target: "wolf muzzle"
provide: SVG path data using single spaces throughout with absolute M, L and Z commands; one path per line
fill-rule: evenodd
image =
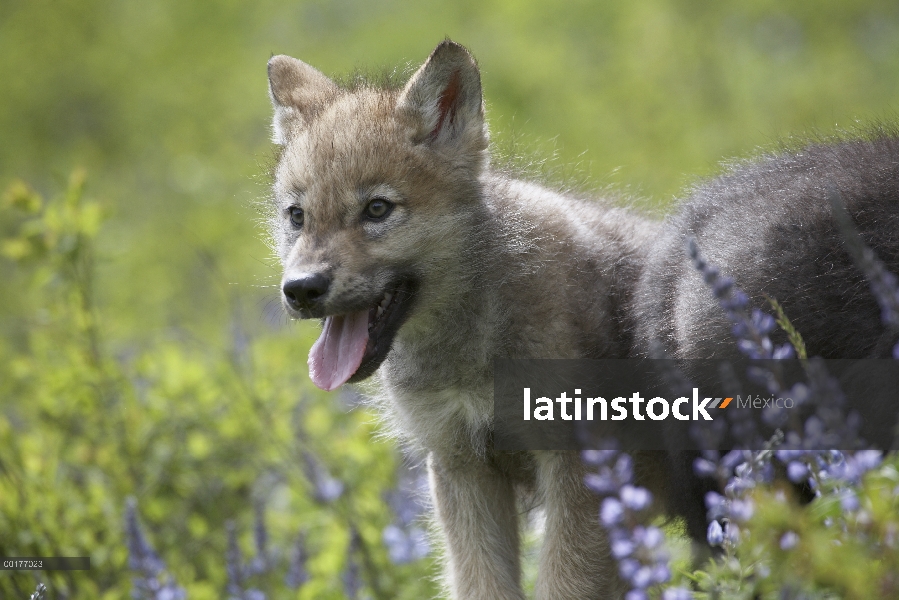
M 330 277 L 321 273 L 314 273 L 310 274 L 304 274 L 299 277 L 284 282 L 282 286 L 282 292 L 287 305 L 295 311 L 312 311 L 320 306 L 328 292 L 332 281 Z

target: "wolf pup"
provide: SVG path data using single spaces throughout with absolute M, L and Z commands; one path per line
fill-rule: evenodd
M 287 56 L 274 56 L 268 63 L 270 94 L 274 109 L 274 142 L 282 146 L 273 188 L 278 213 L 272 224 L 277 251 L 284 266 L 283 301 L 292 317 L 324 319 L 323 331 L 309 354 L 309 373 L 316 386 L 329 391 L 378 373 L 388 420 L 405 440 L 427 453 L 434 503 L 446 543 L 447 581 L 453 598 L 521 599 L 517 491 L 528 490 L 542 500 L 546 515 L 545 538 L 540 558 L 537 597 L 564 599 L 612 597 L 617 580 L 597 514 L 598 502 L 582 483 L 584 471 L 576 453 L 501 454 L 491 451 L 493 358 L 611 358 L 628 356 L 632 329 L 624 310 L 657 225 L 620 209 L 568 198 L 491 170 L 479 70 L 472 56 L 460 45 L 445 40 L 401 90 L 361 86 L 342 88 L 311 66 Z
M 832 201 L 835 197 L 852 219 L 863 243 L 872 249 L 890 272 L 899 275 L 899 132 L 885 125 L 847 137 L 827 139 L 733 165 L 717 179 L 697 185 L 675 214 L 667 219 L 653 245 L 632 299 L 635 329 L 633 357 L 650 356 L 662 348 L 668 357 L 684 360 L 737 357 L 739 353 L 729 320 L 685 251 L 687 237 L 694 238 L 703 256 L 722 273 L 729 275 L 748 296 L 750 306 L 766 309 L 769 297 L 777 300 L 804 341 L 808 356 L 832 359 L 892 358 L 899 330 L 883 324 L 882 311 L 868 281 L 851 256 L 846 234 L 836 223 Z M 702 497 L 709 480 L 694 477 L 691 456 L 673 452 L 663 459 L 666 511 L 683 516 L 692 539 L 701 541 L 707 523 Z M 861 394 L 852 394 L 852 408 L 864 417 L 862 436 L 888 447 L 896 432 L 899 399 L 884 403 L 882 393 L 871 403 Z M 778 328 L 769 335 L 776 345 L 787 344 L 787 334 Z M 882 390 L 896 389 L 896 380 L 876 384 Z
M 881 310 L 868 282 L 847 251 L 847 240 L 834 219 L 831 195 L 844 205 L 864 243 L 874 250 L 892 273 L 899 273 L 899 138 L 896 131 L 883 126 L 851 139 L 821 141 L 796 150 L 766 156 L 747 164 L 739 164 L 715 180 L 699 185 L 666 226 L 655 244 L 635 296 L 638 313 L 638 354 L 645 354 L 653 339 L 662 343 L 669 356 L 686 359 L 734 356 L 737 352 L 729 323 L 697 271 L 684 256 L 684 239 L 693 236 L 706 259 L 737 282 L 756 307 L 767 307 L 766 296 L 777 300 L 802 336 L 810 355 L 826 358 L 891 358 L 897 332 L 883 327 Z M 778 330 L 774 342 L 786 343 L 786 334 Z

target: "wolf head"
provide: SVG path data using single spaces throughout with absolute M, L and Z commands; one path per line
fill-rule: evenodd
M 479 71 L 471 55 L 461 45 L 445 40 L 400 91 L 363 85 L 352 89 L 342 88 L 311 66 L 288 56 L 274 56 L 268 63 L 270 97 L 274 108 L 273 141 L 281 146 L 273 189 L 277 214 L 271 227 L 284 271 L 281 287 L 284 305 L 293 318 L 324 318 L 323 331 L 309 355 L 310 376 L 316 385 L 327 390 L 370 376 L 386 358 L 401 327 L 426 307 L 439 284 L 431 274 L 452 272 L 454 261 L 465 252 L 466 236 L 455 234 L 461 222 L 473 220 L 481 203 L 479 177 L 486 166 L 488 143 Z M 442 277 L 442 286 L 452 285 L 451 278 Z

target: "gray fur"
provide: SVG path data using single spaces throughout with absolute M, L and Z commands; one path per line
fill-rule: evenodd
M 767 296 L 777 300 L 805 342 L 808 355 L 829 358 L 890 358 L 897 333 L 886 330 L 869 284 L 846 250 L 846 243 L 833 218 L 828 192 L 835 188 L 864 239 L 893 273 L 899 273 L 899 138 L 894 130 L 881 127 L 851 137 L 820 140 L 803 148 L 786 149 L 747 163 L 737 163 L 719 178 L 696 186 L 676 214 L 667 220 L 638 284 L 631 313 L 637 326 L 632 356 L 648 356 L 654 340 L 661 342 L 668 356 L 683 359 L 732 357 L 738 353 L 729 322 L 684 251 L 687 236 L 695 237 L 703 255 L 748 294 L 751 306 L 768 309 Z M 691 456 L 673 453 L 658 462 L 666 467 L 664 492 L 669 511 L 683 515 L 693 539 L 704 539 L 706 520 L 703 498 L 709 483 L 693 476 Z M 867 407 L 876 412 L 896 419 L 896 407 Z M 775 344 L 787 343 L 786 334 L 780 328 L 770 334 Z
M 667 224 L 663 238 L 655 245 L 649 268 L 643 274 L 637 295 L 639 353 L 646 353 L 652 337 L 662 341 L 671 357 L 700 358 L 734 355 L 737 349 L 729 333 L 730 325 L 683 253 L 685 236 L 692 235 L 709 261 L 734 278 L 756 307 L 767 307 L 766 295 L 777 300 L 805 341 L 810 356 L 829 358 L 890 357 L 891 345 L 881 342 L 883 330 L 878 305 L 863 274 L 853 264 L 831 212 L 827 189 L 836 188 L 862 236 L 894 273 L 899 272 L 899 138 L 887 127 L 868 132 L 863 138 L 825 140 L 803 148 L 765 157 L 752 163 L 736 165 L 716 180 L 696 187 L 678 214 Z M 777 342 L 786 343 L 785 333 L 777 331 Z
M 491 451 L 492 361 L 495 356 L 595 358 L 625 356 L 632 345 L 622 311 L 644 258 L 642 247 L 657 226 L 622 209 L 564 197 L 534 184 L 509 179 L 489 170 L 479 72 L 467 50 L 451 42 L 442 43 L 401 91 L 360 86 L 342 90 L 296 59 L 275 56 L 271 90 L 275 113 L 276 138 L 283 146 L 275 175 L 274 194 L 277 207 L 272 229 L 287 279 L 310 273 L 327 273 L 334 279 L 321 312 L 295 315 L 320 317 L 375 304 L 395 274 L 411 272 L 420 280 L 412 313 L 401 327 L 378 374 L 377 402 L 394 434 L 428 455 L 436 512 L 446 540 L 447 586 L 455 598 L 521 598 L 518 548 L 519 500 L 523 496 L 546 499 L 546 544 L 540 560 L 539 598 L 607 598 L 618 585 L 597 516 L 598 503 L 582 485 L 583 468 L 574 454 L 500 455 Z M 375 187 L 397 205 L 383 224 L 360 223 L 359 211 Z M 291 206 L 305 209 L 303 230 L 292 228 L 285 211 Z
M 575 199 L 491 170 L 479 72 L 473 58 L 460 46 L 446 40 L 401 90 L 362 85 L 342 88 L 308 65 L 284 56 L 269 61 L 276 142 L 283 146 L 275 173 L 272 232 L 287 280 L 325 273 L 331 285 L 315 307 L 287 309 L 293 317 L 317 318 L 359 311 L 376 305 L 399 277 L 415 278 L 411 307 L 369 389 L 394 436 L 427 455 L 436 512 L 445 543 L 447 587 L 453 598 L 520 599 L 519 516 L 524 500 L 542 502 L 547 522 L 536 590 L 540 599 L 613 598 L 623 593 L 597 514 L 598 502 L 583 486 L 583 467 L 576 454 L 560 452 L 505 454 L 491 450 L 493 358 L 620 358 L 646 355 L 652 339 L 661 339 L 674 357 L 722 356 L 734 353 L 727 326 L 707 289 L 685 259 L 684 236 L 694 234 L 707 257 L 733 276 L 758 305 L 763 292 L 779 299 L 813 351 L 827 356 L 866 355 L 877 351 L 877 310 L 865 284 L 846 257 L 824 201 L 825 181 L 837 184 L 866 239 L 894 269 L 899 265 L 897 140 L 886 133 L 865 141 L 824 144 L 737 167 L 719 179 L 697 188 L 678 215 L 663 224 L 602 202 Z M 638 455 L 638 476 L 668 501 L 668 509 L 687 515 L 692 535 L 703 534 L 702 486 L 690 473 L 688 456 Z M 374 196 L 395 204 L 390 217 L 376 223 L 359 216 Z M 290 224 L 289 207 L 302 207 L 306 219 L 301 228 Z

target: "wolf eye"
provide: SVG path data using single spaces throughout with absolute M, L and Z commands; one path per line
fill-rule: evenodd
M 288 210 L 290 220 L 293 225 L 298 228 L 303 226 L 304 220 L 304 212 L 302 208 L 295 206 L 291 206 Z
M 370 201 L 366 207 L 365 212 L 366 217 L 376 220 L 380 220 L 389 215 L 393 208 L 394 204 L 384 198 L 376 197 Z

